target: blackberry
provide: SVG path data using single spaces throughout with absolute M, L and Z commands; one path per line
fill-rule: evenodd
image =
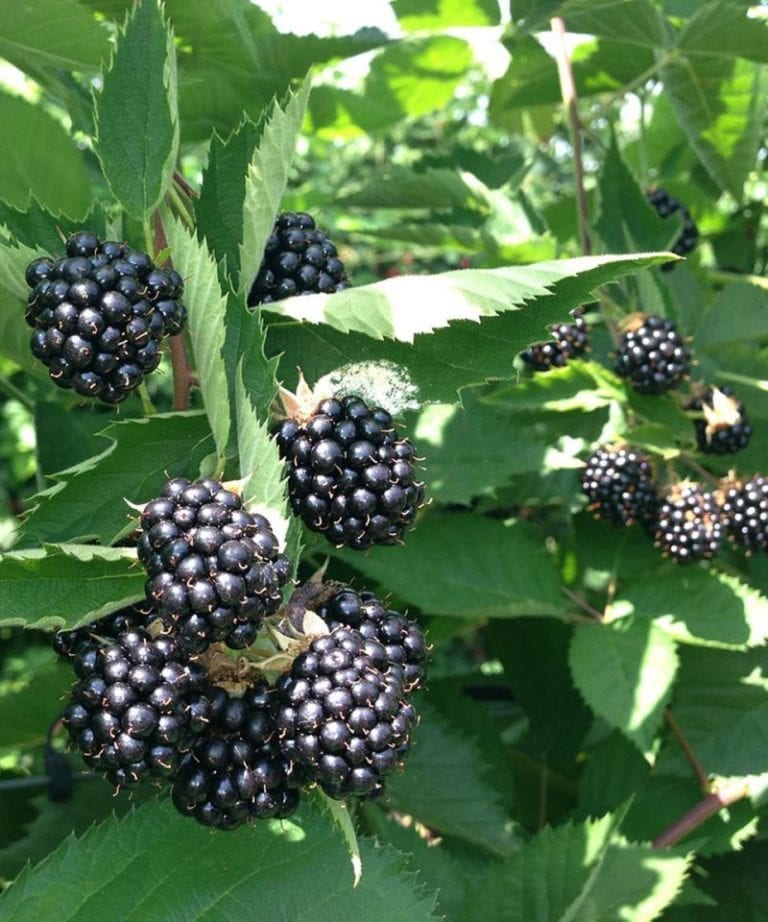
M 654 516 L 658 500 L 651 464 L 648 458 L 631 445 L 623 445 L 616 447 L 600 446 L 589 458 L 581 480 L 581 487 L 589 502 L 588 507 L 596 518 L 606 518 L 618 526 L 627 526 L 637 522 L 648 525 Z
M 160 618 L 170 627 L 186 651 L 200 653 L 212 642 L 223 641 L 233 649 L 242 649 L 252 643 L 265 617 L 277 610 L 281 601 L 281 590 L 290 576 L 290 562 L 279 551 L 278 542 L 266 517 L 246 511 L 239 496 L 214 479 L 195 482 L 180 478 L 169 480 L 160 496 L 145 506 L 141 515 L 142 533 L 137 545 L 138 555 L 149 576 L 145 589 L 148 598 L 157 603 Z
M 53 635 L 52 644 L 54 651 L 61 657 L 70 661 L 75 659 L 83 648 L 99 638 L 114 640 L 123 632 L 139 627 L 145 627 L 153 620 L 154 612 L 152 606 L 136 604 L 126 607 L 84 626 L 71 630 L 59 630 Z
M 699 230 L 688 210 L 677 198 L 669 194 L 666 190 L 659 188 L 652 188 L 645 193 L 649 202 L 656 210 L 660 217 L 666 218 L 678 211 L 683 218 L 683 226 L 680 234 L 671 247 L 672 252 L 680 256 L 684 256 L 695 248 L 699 240 Z M 668 271 L 674 268 L 675 262 L 666 262 L 661 267 L 663 271 Z
M 124 631 L 111 643 L 95 642 L 81 646 L 73 665 L 80 680 L 74 687 L 61 719 L 73 745 L 80 750 L 86 765 L 106 776 L 116 786 L 131 786 L 151 776 L 169 777 L 175 772 L 181 751 L 186 748 L 193 733 L 201 728 L 197 722 L 206 715 L 203 668 L 186 657 L 170 637 L 153 638 L 143 628 Z
M 699 483 L 686 482 L 675 486 L 659 505 L 655 533 L 656 543 L 662 548 L 663 552 L 681 564 L 688 564 L 697 560 L 713 558 L 719 552 L 724 532 L 723 511 L 712 493 L 704 491 Z
M 710 387 L 701 395 L 686 403 L 686 409 L 702 412 L 704 418 L 694 419 L 697 444 L 702 452 L 710 454 L 732 454 L 746 448 L 752 435 L 752 428 L 745 413 L 744 404 L 735 397 L 732 388 L 725 386 L 721 388 Z
M 726 487 L 722 510 L 722 514 L 728 534 L 736 544 L 745 548 L 748 552 L 761 551 L 768 552 L 768 479 L 759 475 L 743 483 L 732 484 Z
M 582 315 L 575 311 L 571 313 L 574 318 L 574 323 L 562 323 L 552 325 L 548 328 L 553 336 L 553 340 L 534 343 L 521 353 L 522 359 L 530 366 L 533 371 L 545 371 L 555 367 L 564 367 L 570 359 L 584 354 L 590 347 L 589 329 Z
M 262 263 L 248 297 L 248 305 L 253 306 L 269 303 L 300 294 L 333 293 L 350 287 L 343 263 L 338 257 L 336 248 L 324 231 L 317 228 L 314 220 L 309 214 L 285 212 L 278 215 L 266 245 Z
M 375 545 L 393 545 L 401 542 L 405 531 L 413 522 L 417 509 L 424 501 L 424 485 L 416 479 L 414 446 L 409 440 L 398 436 L 391 415 L 382 408 L 370 409 L 360 397 L 349 396 L 339 400 L 333 398 L 322 401 L 305 422 L 287 418 L 272 429 L 288 471 L 288 487 L 291 506 L 309 528 L 322 534 L 333 544 L 363 550 Z
M 316 612 L 328 625 L 332 631 L 341 626 L 353 627 L 365 639 L 379 642 L 383 646 L 387 662 L 396 664 L 403 668 L 406 690 L 410 692 L 422 685 L 426 677 L 425 663 L 427 648 L 425 637 L 419 625 L 398 612 L 390 609 L 372 592 L 364 591 L 359 593 L 350 587 L 341 585 L 332 588 L 332 594 L 326 596 L 316 607 Z
M 329 796 L 340 799 L 353 795 L 371 799 L 383 793 L 386 778 L 401 762 L 410 749 L 410 733 L 417 717 L 406 693 L 404 670 L 396 664 L 388 663 L 383 645 L 346 626 L 339 626 L 329 633 L 312 641 L 308 649 L 295 659 L 289 672 L 280 677 L 276 684 L 278 695 L 277 723 L 283 752 L 302 767 L 308 781 L 316 781 Z
M 637 316 L 622 337 L 617 351 L 616 370 L 620 376 L 628 378 L 638 393 L 658 395 L 677 387 L 689 371 L 691 356 L 683 338 L 672 321 L 653 314 Z
M 67 239 L 65 257 L 59 259 L 37 258 L 26 269 L 26 281 L 32 290 L 28 298 L 25 319 L 34 330 L 30 343 L 31 352 L 48 368 L 51 379 L 60 387 L 73 390 L 84 397 L 96 397 L 109 405 L 123 401 L 162 360 L 159 344 L 164 337 L 180 333 L 185 323 L 187 309 L 178 301 L 183 289 L 182 279 L 174 269 L 157 269 L 147 254 L 113 241 L 101 242 L 93 232 L 79 232 Z
M 279 744 L 272 704 L 273 691 L 260 679 L 240 697 L 234 697 L 219 687 L 208 691 L 212 709 L 207 731 L 194 742 L 189 752 L 182 757 L 172 790 L 173 802 L 180 813 L 194 817 L 200 824 L 232 830 L 251 818 L 283 818 L 293 814 L 301 798 L 297 785 L 304 779 L 291 759 L 284 755 Z

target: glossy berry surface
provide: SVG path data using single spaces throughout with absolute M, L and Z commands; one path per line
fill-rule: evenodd
M 82 648 L 100 640 L 116 640 L 121 633 L 136 628 L 148 626 L 156 616 L 152 606 L 146 603 L 129 606 L 85 626 L 71 630 L 62 630 L 55 632 L 52 638 L 52 645 L 55 652 L 64 659 L 74 660 Z
M 146 595 L 157 606 L 159 615 L 185 650 L 196 653 L 204 651 L 211 642 L 222 641 L 232 648 L 241 649 L 252 643 L 265 617 L 276 611 L 281 601 L 281 590 L 290 576 L 290 565 L 286 557 L 280 554 L 278 542 L 267 519 L 245 509 L 239 496 L 214 480 L 191 481 L 177 477 L 168 481 L 160 496 L 146 504 L 141 515 L 141 534 L 137 547 L 139 559 L 147 571 Z
M 627 526 L 637 522 L 648 524 L 655 514 L 658 498 L 651 465 L 647 457 L 631 446 L 624 445 L 616 447 L 601 446 L 589 458 L 581 479 L 581 487 L 589 502 L 589 508 L 595 518 L 606 519 L 618 526 Z
M 762 476 L 757 476 L 743 483 L 732 484 L 726 488 L 722 509 L 723 518 L 728 535 L 739 546 L 750 552 L 768 552 L 768 479 Z
M 316 293 L 332 293 L 351 287 L 335 246 L 324 231 L 316 227 L 314 219 L 306 213 L 283 212 L 278 216 L 266 244 L 262 263 L 249 295 L 248 302 L 250 306 L 266 304 L 296 295 Z
M 678 386 L 690 369 L 691 354 L 683 338 L 672 321 L 657 315 L 647 315 L 623 335 L 617 351 L 616 370 L 620 376 L 628 378 L 637 392 L 642 394 L 659 395 Z
M 698 483 L 683 483 L 678 485 L 660 502 L 656 522 L 655 537 L 664 554 L 681 564 L 688 564 L 700 560 L 713 558 L 719 551 L 724 536 L 725 526 L 722 509 L 711 492 L 705 491 Z
M 747 417 L 743 403 L 734 397 L 733 390 L 729 387 L 725 386 L 721 388 L 708 388 L 706 392 L 687 403 L 686 409 L 702 412 L 703 418 L 694 419 L 696 439 L 699 450 L 705 453 L 721 455 L 735 453 L 746 448 L 752 436 L 752 427 Z
M 309 528 L 322 534 L 335 545 L 364 551 L 374 545 L 391 545 L 400 543 L 424 499 L 424 485 L 417 479 L 415 449 L 409 440 L 398 436 L 391 415 L 381 408 L 369 408 L 360 397 L 349 396 L 340 400 L 332 399 L 323 400 L 309 419 L 302 424 L 293 419 L 284 420 L 273 428 L 273 435 L 287 467 L 290 502 L 293 510 Z
M 79 232 L 67 239 L 65 257 L 56 260 L 37 258 L 26 269 L 26 280 L 31 289 L 25 314 L 26 323 L 34 329 L 30 343 L 31 352 L 48 368 L 50 377 L 58 386 L 109 404 L 118 404 L 140 385 L 146 375 L 157 368 L 161 360 L 160 342 L 167 336 L 180 333 L 185 323 L 186 309 L 179 300 L 183 287 L 182 279 L 174 269 L 157 269 L 146 253 L 112 241 L 101 242 L 93 232 Z
M 282 752 L 273 711 L 274 690 L 259 679 L 238 698 L 219 688 L 208 689 L 208 698 L 211 703 L 211 713 L 205 733 L 195 740 L 189 752 L 183 756 L 175 778 L 172 793 L 173 802 L 181 814 L 191 816 L 203 825 L 230 830 L 251 819 L 284 818 L 295 812 L 300 800 L 298 785 L 304 778 L 291 759 Z
M 573 322 L 550 325 L 549 329 L 553 336 L 553 340 L 534 343 L 521 353 L 521 357 L 533 371 L 546 371 L 552 368 L 563 367 L 568 364 L 569 360 L 582 355 L 589 349 L 590 343 L 589 329 L 583 317 L 575 314 Z

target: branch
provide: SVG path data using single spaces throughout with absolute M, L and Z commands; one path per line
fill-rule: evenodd
M 747 783 L 743 781 L 738 781 L 727 785 L 721 790 L 709 794 L 679 819 L 673 823 L 653 841 L 653 848 L 660 849 L 675 845 L 690 833 L 699 827 L 720 810 L 748 796 L 749 790 Z
M 707 792 L 710 787 L 710 781 L 708 776 L 691 745 L 685 736 L 681 728 L 672 715 L 669 709 L 664 709 L 664 718 L 671 731 L 675 737 L 691 767 L 703 792 Z
M 577 209 L 581 250 L 583 255 L 591 255 L 591 243 L 589 233 L 589 221 L 584 180 L 584 171 L 582 155 L 582 126 L 578 108 L 578 100 L 572 67 L 565 40 L 566 30 L 562 17 L 554 17 L 551 21 L 551 27 L 555 42 L 555 53 L 563 102 L 569 119 L 574 157 L 574 164 L 576 179 Z

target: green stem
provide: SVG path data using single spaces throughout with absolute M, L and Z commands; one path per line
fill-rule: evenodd
M 191 213 L 175 185 L 172 183 L 169 188 L 168 193 L 170 199 L 183 223 L 190 229 L 194 229 L 195 225 L 194 219 Z
M 157 411 L 149 395 L 148 390 L 144 381 L 139 386 L 138 391 L 142 404 L 143 414 L 147 417 L 156 415 Z
M 721 378 L 751 387 L 764 391 L 768 391 L 768 380 L 762 379 L 756 379 L 733 372 L 718 370 L 717 377 Z
M 146 250 L 150 258 L 154 259 L 155 252 L 154 237 L 151 224 L 148 220 L 144 220 L 142 225 L 143 229 L 143 233 Z
M 660 58 L 640 74 L 627 83 L 619 90 L 612 94 L 606 102 L 599 107 L 588 114 L 587 119 L 591 122 L 596 120 L 604 116 L 618 100 L 622 99 L 626 94 L 631 92 L 637 87 L 641 86 L 657 72 L 674 58 L 674 52 L 665 52 Z
M 22 404 L 30 413 L 34 413 L 35 407 L 34 401 L 25 394 L 8 379 L 4 376 L 0 376 L 0 392 L 4 393 L 10 398 L 15 400 Z

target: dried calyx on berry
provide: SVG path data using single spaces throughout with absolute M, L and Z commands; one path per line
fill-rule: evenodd
M 266 244 L 262 263 L 248 297 L 248 305 L 253 306 L 269 303 L 300 294 L 323 293 L 334 293 L 350 287 L 343 263 L 339 258 L 335 246 L 324 231 L 317 228 L 313 217 L 305 213 L 284 212 L 279 214 Z
M 287 418 L 274 425 L 272 432 L 286 466 L 291 507 L 309 528 L 322 534 L 335 545 L 362 551 L 376 545 L 401 544 L 405 532 L 413 523 L 417 509 L 424 503 L 424 485 L 416 476 L 416 451 L 412 443 L 398 434 L 390 413 L 381 407 L 370 408 L 361 397 L 354 396 L 317 398 L 302 382 L 298 396 L 282 392 Z
M 279 551 L 279 544 L 265 516 L 246 511 L 239 495 L 215 480 L 208 479 L 196 482 L 178 478 L 169 481 L 159 497 L 146 504 L 140 518 L 142 534 L 138 542 L 138 555 L 149 576 L 146 586 L 146 597 L 157 604 L 159 616 L 186 650 L 197 653 L 204 651 L 212 642 L 222 641 L 232 648 L 241 649 L 252 643 L 266 616 L 275 612 L 280 605 L 282 587 L 290 580 L 290 561 Z
M 679 386 L 683 379 L 690 371 L 691 353 L 673 321 L 657 315 L 634 314 L 627 318 L 623 325 L 624 331 L 617 350 L 615 371 L 621 376 L 628 378 L 636 391 L 641 394 L 659 395 Z
M 605 518 L 620 526 L 627 526 L 637 522 L 647 525 L 654 519 L 658 502 L 657 489 L 651 464 L 648 458 L 631 445 L 600 446 L 589 458 L 581 480 L 582 489 L 589 502 L 589 509 L 597 519 Z
M 67 239 L 65 257 L 53 260 L 46 257 L 33 260 L 26 269 L 26 281 L 32 290 L 28 298 L 25 320 L 34 330 L 30 345 L 32 353 L 45 364 L 53 381 L 60 387 L 73 390 L 84 397 L 95 397 L 108 404 L 118 404 L 140 385 L 145 375 L 157 368 L 161 360 L 160 342 L 164 337 L 180 334 L 186 319 L 186 310 L 179 300 L 183 289 L 182 277 L 174 270 L 157 268 L 147 254 L 118 242 L 102 241 L 92 232 L 79 232 Z
M 704 392 L 686 403 L 685 409 L 701 412 L 702 417 L 694 420 L 697 444 L 702 452 L 710 454 L 731 454 L 746 448 L 752 435 L 752 428 L 745 412 L 744 404 L 736 398 L 732 389 L 726 385 L 721 388 L 715 387 L 707 388 Z
M 646 196 L 649 202 L 656 210 L 660 217 L 666 218 L 678 212 L 683 218 L 683 226 L 680 234 L 671 247 L 672 252 L 680 256 L 684 256 L 695 248 L 699 241 L 699 231 L 688 209 L 680 201 L 665 190 L 660 188 L 647 189 Z M 675 267 L 675 262 L 666 262 L 661 267 L 663 271 L 668 271 Z
M 550 325 L 548 329 L 552 334 L 553 340 L 534 343 L 521 353 L 521 359 L 534 371 L 546 371 L 556 367 L 564 367 L 570 360 L 587 352 L 590 346 L 589 328 L 583 316 L 583 310 L 578 308 L 571 312 L 574 321 Z
M 735 544 L 743 548 L 748 552 L 768 552 L 768 479 L 761 475 L 757 475 L 745 481 L 730 481 L 723 485 L 724 497 L 722 507 L 723 520 L 728 534 Z
M 681 564 L 688 564 L 698 560 L 714 558 L 720 549 L 725 529 L 723 510 L 714 494 L 704 490 L 699 483 L 686 481 L 674 486 L 660 502 L 655 527 L 655 539 L 664 554 Z

